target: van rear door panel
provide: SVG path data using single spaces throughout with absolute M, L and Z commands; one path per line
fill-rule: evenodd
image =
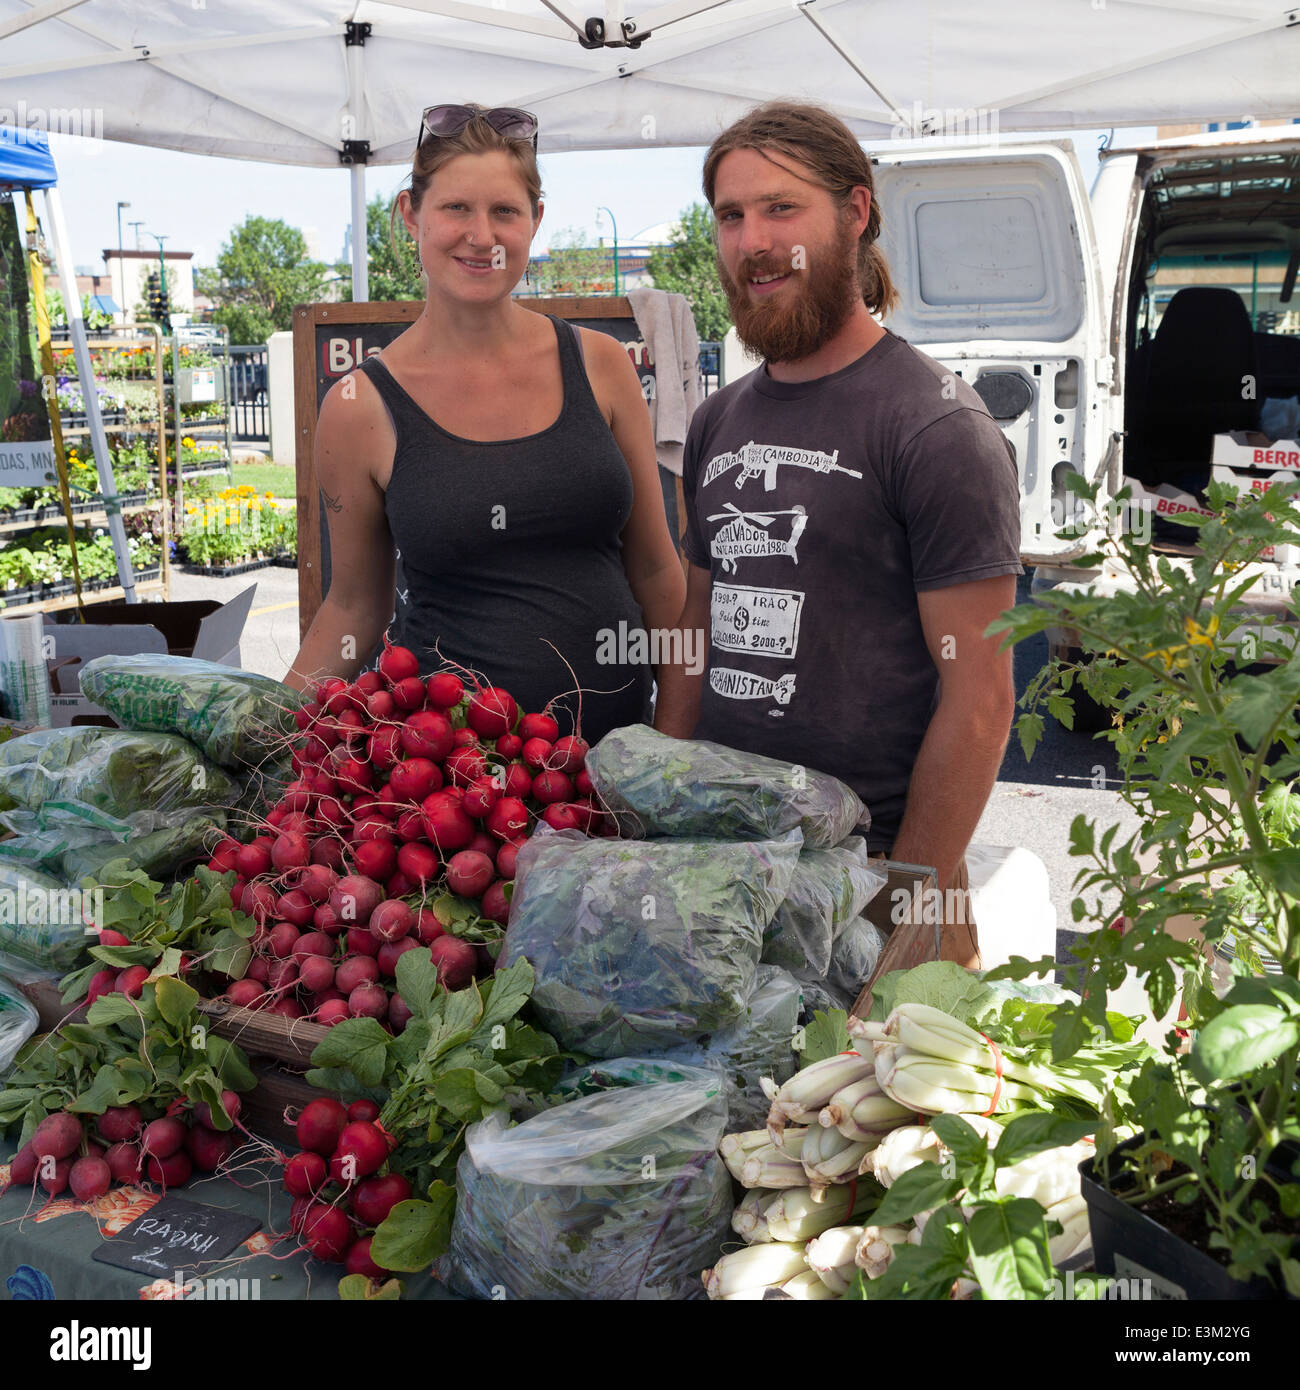
M 1094 480 L 1108 472 L 1112 449 L 1111 359 L 1106 342 L 1110 305 L 1103 302 L 1096 244 L 1081 174 L 1069 143 L 1043 142 L 1024 146 L 891 150 L 878 155 L 875 186 L 885 218 L 881 242 L 903 302 L 888 320 L 891 329 L 959 374 L 978 391 L 1014 446 L 1021 482 L 1022 558 L 1029 563 L 1064 559 L 1089 549 L 1086 539 L 1058 540 L 1054 533 L 1071 519 L 1074 505 L 1063 478 L 1072 469 Z

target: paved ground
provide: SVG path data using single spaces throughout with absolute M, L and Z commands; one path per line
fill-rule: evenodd
M 1109 745 L 1086 734 L 1068 732 L 1049 718 L 1043 740 L 1027 764 L 1013 736 L 996 786 L 974 837 L 979 844 L 1023 846 L 1039 856 L 1046 864 L 1058 925 L 1058 959 L 1068 960 L 1067 948 L 1075 933 L 1070 908 L 1076 865 L 1067 852 L 1069 825 L 1080 812 L 1098 820 L 1104 826 L 1119 818 L 1131 833 L 1137 822 L 1115 793 L 1115 761 Z M 298 649 L 297 571 L 268 567 L 234 579 L 206 578 L 173 571 L 173 598 L 180 599 L 215 597 L 226 602 L 252 583 L 258 587 L 241 647 L 244 668 L 282 679 Z M 1046 640 L 1040 636 L 1021 645 L 1014 656 L 1018 692 L 1046 660 Z M 1021 581 L 1020 600 L 1027 601 L 1029 576 Z
M 241 641 L 241 658 L 244 669 L 283 679 L 299 647 L 298 610 L 298 572 L 287 568 L 267 567 L 235 578 L 212 578 L 186 573 L 178 567 L 172 567 L 171 598 L 177 601 L 213 598 L 226 603 L 252 585 L 256 587 L 251 613 Z

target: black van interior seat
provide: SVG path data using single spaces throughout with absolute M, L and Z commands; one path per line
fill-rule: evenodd
M 1208 483 L 1214 434 L 1256 427 L 1259 407 L 1255 338 L 1248 312 L 1239 294 L 1227 288 L 1187 287 L 1172 296 L 1149 347 L 1145 376 L 1145 386 L 1131 378 L 1125 394 L 1137 389 L 1128 414 L 1133 428 L 1126 448 L 1127 472 L 1153 485 L 1168 482 L 1195 493 Z
M 1300 394 L 1300 338 L 1281 334 L 1254 333 L 1259 378 L 1259 397 L 1261 401 L 1269 397 L 1285 399 Z

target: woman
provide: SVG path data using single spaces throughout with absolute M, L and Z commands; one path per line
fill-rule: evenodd
M 403 581 L 392 639 L 414 650 L 425 672 L 447 663 L 469 668 L 532 710 L 581 709 L 582 734 L 593 744 L 609 729 L 648 718 L 651 674 L 646 666 L 601 663 L 623 628 L 669 629 L 684 602 L 684 577 L 667 528 L 648 412 L 632 361 L 614 339 L 526 309 L 509 294 L 524 274 L 542 212 L 534 116 L 514 109 L 440 105 L 425 112 L 409 191 L 400 193 L 397 207 L 418 248 L 429 294 L 421 316 L 377 356 L 329 390 L 320 412 L 314 465 L 327 510 L 331 555 L 331 585 L 286 679 L 296 689 L 329 675 L 355 676 L 394 616 L 395 559 L 401 557 Z

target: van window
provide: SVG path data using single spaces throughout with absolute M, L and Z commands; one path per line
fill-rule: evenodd
M 1039 228 L 1029 199 L 1001 197 L 978 201 L 954 200 L 922 203 L 916 209 L 921 298 L 930 306 L 983 304 L 987 301 L 1025 304 L 1040 301 L 1044 297 L 1046 276 Z
M 883 215 L 882 247 L 898 284 L 902 301 L 890 318 L 891 329 L 916 344 L 953 343 L 987 339 L 1066 343 L 1080 330 L 1086 311 L 1084 256 L 1067 174 L 1059 160 L 1035 151 L 1014 158 L 936 158 L 932 164 L 882 163 L 876 179 Z

